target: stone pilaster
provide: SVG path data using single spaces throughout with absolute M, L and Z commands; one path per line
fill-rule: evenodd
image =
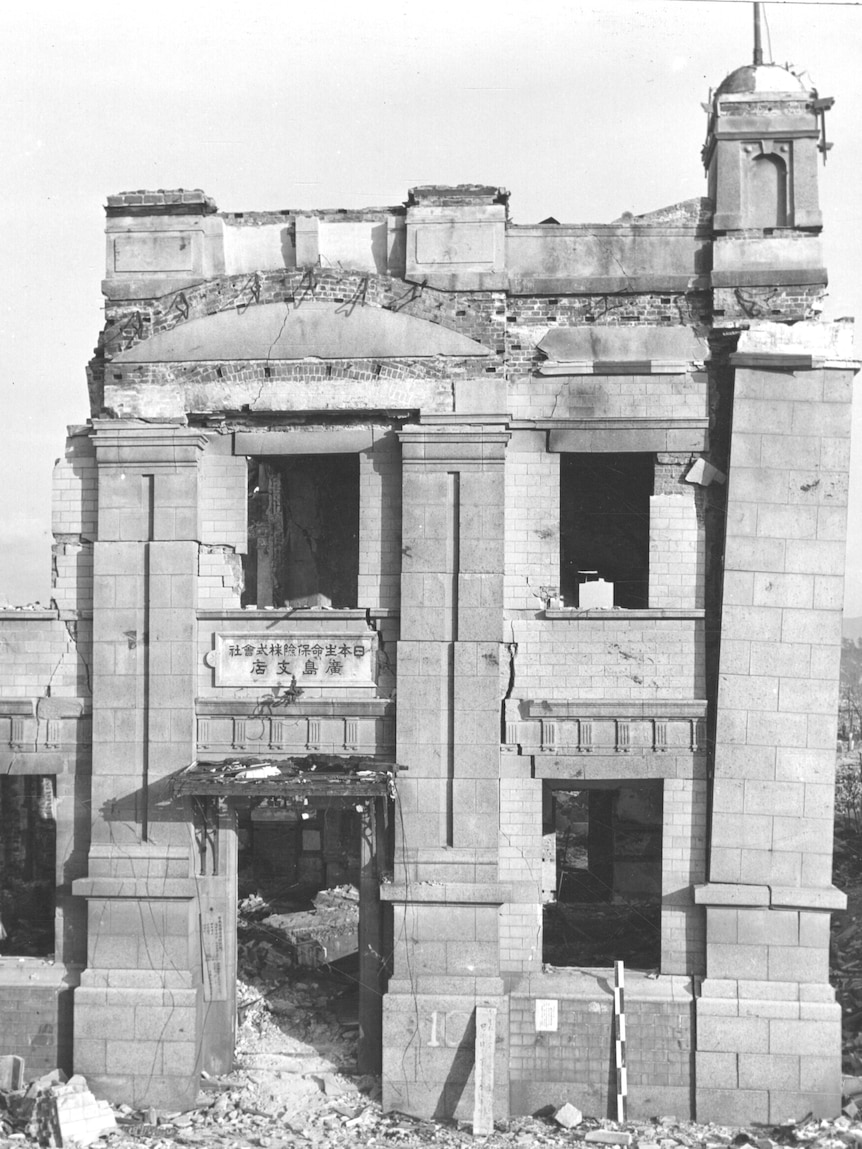
M 101 421 L 95 424 L 99 516 L 94 558 L 93 727 L 93 833 L 88 877 L 74 882 L 74 892 L 89 899 L 88 962 L 75 997 L 75 1067 L 101 1095 L 133 1103 L 175 1106 L 192 1102 L 196 1092 L 201 1004 L 198 918 L 188 830 L 183 811 L 171 797 L 171 776 L 194 759 L 195 621 L 198 555 L 198 465 L 206 437 L 180 426 Z
M 501 708 L 499 659 L 502 628 L 504 549 L 504 452 L 509 433 L 480 425 L 428 426 L 409 426 L 400 433 L 403 455 L 403 516 L 397 760 L 409 770 L 398 779 L 403 820 L 396 828 L 396 883 L 382 892 L 394 904 L 395 970 L 384 1005 L 384 1105 L 439 1117 L 472 1113 L 472 1047 L 477 1005 L 496 1010 L 497 1058 L 495 1117 L 507 1113 L 506 1016 L 499 969 L 498 906 L 505 899 L 498 881 L 498 847 Z
M 845 357 L 830 327 L 771 327 L 744 334 L 734 359 L 736 374 L 728 495 L 712 811 L 709 883 L 695 892 L 707 915 L 706 977 L 697 1007 L 697 1119 L 745 1123 L 838 1113 L 841 1099 L 840 1011 L 828 982 L 829 911 L 842 908 L 845 897 L 831 886 L 834 747 L 841 627 L 851 382 L 856 365 Z

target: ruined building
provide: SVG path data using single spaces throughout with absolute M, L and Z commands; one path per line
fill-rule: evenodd
M 73 429 L 56 471 L 53 609 L 5 613 L 0 624 L 0 918 L 0 1052 L 24 1054 L 30 1075 L 61 1063 L 107 1098 L 179 1108 L 195 1099 L 200 1072 L 227 1071 L 233 1053 L 237 874 L 273 875 L 312 891 L 353 884 L 360 892 L 361 1064 L 382 1071 L 384 1104 L 418 1115 L 472 1115 L 476 1074 L 497 1118 L 568 1100 L 598 1116 L 614 1110 L 612 963 L 626 962 L 629 1112 L 750 1122 L 838 1111 L 840 1100 L 840 1013 L 827 979 L 829 913 L 844 904 L 831 882 L 832 789 L 852 374 L 847 325 L 818 322 L 825 286 L 817 179 L 827 101 L 786 69 L 762 64 L 733 71 L 708 101 L 707 197 L 604 225 L 513 224 L 506 190 L 481 185 L 413 187 L 403 207 L 225 213 L 202 191 L 141 192 L 107 197 L 106 323 L 89 373 L 91 421 Z

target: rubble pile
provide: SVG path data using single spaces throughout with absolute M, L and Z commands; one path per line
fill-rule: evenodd
M 24 1087 L 0 1093 L 0 1144 L 28 1141 L 50 1149 L 58 1149 L 65 1146 L 88 1146 L 117 1128 L 116 1118 L 108 1102 L 96 1099 L 90 1091 L 84 1078 L 77 1074 L 68 1080 L 62 1070 L 55 1070 Z
M 264 919 L 264 924 L 274 929 L 282 931 L 294 947 L 299 964 L 313 966 L 339 959 L 358 952 L 359 894 L 354 886 L 345 885 L 321 891 L 314 897 L 314 910 L 287 914 L 274 914 Z
M 297 966 L 317 967 L 358 953 L 359 895 L 355 887 L 345 885 L 317 893 L 311 910 L 301 907 L 291 907 L 287 911 L 281 903 L 278 912 L 273 912 L 274 907 L 256 892 L 239 902 L 238 942 L 238 965 L 242 976 L 251 976 L 263 980 L 284 980 L 288 969 Z
M 370 1149 L 393 1145 L 408 1149 L 431 1145 L 446 1149 L 480 1143 L 491 1149 L 531 1149 L 533 1145 L 561 1146 L 574 1144 L 623 1146 L 633 1149 L 798 1149 L 846 1149 L 862 1142 L 862 1118 L 851 1101 L 843 1115 L 833 1121 L 813 1120 L 749 1129 L 682 1122 L 673 1117 L 623 1123 L 585 1117 L 571 1104 L 531 1117 L 519 1117 L 496 1125 L 491 1136 L 474 1139 L 469 1122 L 439 1122 L 415 1119 L 396 1112 L 384 1114 L 369 1092 L 372 1079 L 327 1078 L 327 1074 L 312 1074 L 307 1104 L 274 1115 L 259 1108 L 248 1073 L 239 1069 L 229 1078 L 207 1082 L 195 1109 L 184 1113 L 135 1112 L 123 1105 L 117 1111 L 117 1129 L 103 1132 L 100 1141 L 110 1149 L 170 1149 L 182 1146 L 216 1146 L 233 1149 L 275 1149 L 354 1146 L 359 1143 Z M 21 1149 L 22 1143 L 52 1145 L 8 1116 L 9 1096 L 0 1094 L 0 1147 Z M 70 1140 L 53 1144 L 90 1144 Z
M 338 927 L 353 921 L 354 937 L 358 915 L 358 893 L 347 886 L 317 895 L 314 910 L 272 914 L 272 906 L 257 893 L 242 900 L 239 915 L 240 956 L 237 992 L 238 1016 L 236 1064 L 243 1081 L 244 1101 L 266 1117 L 314 1110 L 321 1098 L 356 1090 L 346 1076 L 355 1070 L 358 1035 L 358 986 L 355 954 L 334 965 L 320 965 L 323 948 L 315 941 L 300 941 L 289 923 L 322 916 L 335 937 Z M 314 960 L 308 960 L 308 949 L 317 950 Z
M 846 911 L 832 914 L 832 929 L 830 963 L 832 983 L 842 1010 L 843 1069 L 846 1075 L 862 1075 L 862 833 L 853 822 L 836 820 L 834 846 L 834 884 L 847 893 L 848 902 Z

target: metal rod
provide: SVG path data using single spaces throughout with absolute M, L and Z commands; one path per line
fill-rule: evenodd
M 762 22 L 762 3 L 754 2 L 754 41 L 753 64 L 757 66 L 763 65 L 762 32 L 761 28 Z

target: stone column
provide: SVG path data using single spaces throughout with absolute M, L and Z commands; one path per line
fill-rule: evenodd
M 828 981 L 829 911 L 844 907 L 845 896 L 831 886 L 833 794 L 852 375 L 855 369 L 829 325 L 797 324 L 793 329 L 771 324 L 743 335 L 733 361 L 736 370 L 728 495 L 712 811 L 709 882 L 695 891 L 706 912 L 706 976 L 697 1006 L 697 1119 L 727 1123 L 771 1122 L 839 1112 L 841 1099 L 840 1010 Z
M 75 1067 L 100 1095 L 118 1101 L 176 1108 L 193 1101 L 197 1088 L 201 977 L 196 896 L 189 825 L 183 805 L 171 797 L 171 777 L 193 760 L 198 539 L 198 463 L 206 438 L 182 426 L 99 421 L 95 425 L 99 514 L 94 560 L 92 841 L 88 877 L 74 882 L 74 893 L 88 898 L 88 963 L 75 998 Z
M 401 603 L 401 639 L 398 645 L 397 761 L 408 769 L 399 778 L 400 813 L 396 818 L 395 883 L 383 887 L 383 896 L 394 903 L 395 969 L 384 1004 L 384 1106 L 437 1117 L 471 1116 L 473 1104 L 473 1044 L 476 1006 L 497 1008 L 495 1117 L 507 1113 L 505 1038 L 508 1024 L 499 973 L 498 906 L 505 899 L 498 881 L 499 792 L 501 709 L 499 654 L 502 637 L 504 549 L 504 452 L 509 433 L 478 423 L 471 425 L 406 427 L 400 434 L 403 454 L 403 513 Z

